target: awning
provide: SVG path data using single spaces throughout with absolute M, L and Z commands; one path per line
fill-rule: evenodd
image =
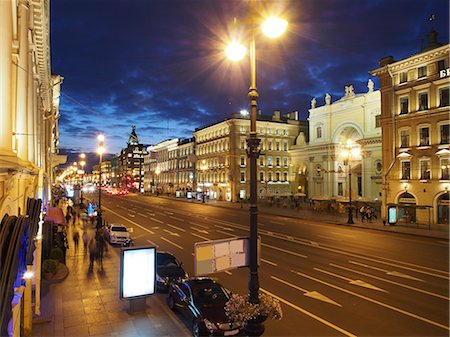
M 61 208 L 55 207 L 49 207 L 45 216 L 44 221 L 53 222 L 56 224 L 67 225 L 66 220 L 64 216 L 64 214 Z

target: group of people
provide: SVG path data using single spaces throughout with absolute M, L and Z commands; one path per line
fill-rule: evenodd
M 377 217 L 373 208 L 369 206 L 363 205 L 359 210 L 359 211 L 361 218 L 361 222 L 364 222 L 364 220 L 367 220 L 367 222 L 371 222 L 372 219 L 377 219 Z

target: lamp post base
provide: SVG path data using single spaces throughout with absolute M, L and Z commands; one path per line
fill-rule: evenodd
M 256 318 L 248 321 L 244 324 L 244 329 L 245 335 L 249 337 L 258 336 L 262 336 L 265 330 L 265 327 L 263 323 L 266 319 L 266 317 L 262 316 L 260 316 Z
M 351 206 L 350 205 L 348 212 L 348 217 L 347 224 L 354 224 L 353 218 L 353 214 Z

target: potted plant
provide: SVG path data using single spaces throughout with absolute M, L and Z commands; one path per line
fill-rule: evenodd
M 237 294 L 232 294 L 225 306 L 225 310 L 226 314 L 230 319 L 243 325 L 245 330 L 248 330 L 247 323 L 261 323 L 268 319 L 280 320 L 282 318 L 283 314 L 279 301 L 271 296 L 264 293 L 259 293 L 259 304 L 254 304 L 249 302 L 249 296 L 244 297 Z
M 44 273 L 44 278 L 48 280 L 51 280 L 54 276 L 56 274 L 57 268 L 57 261 L 52 259 L 46 259 L 48 260 L 44 260 L 42 265 L 42 269 Z

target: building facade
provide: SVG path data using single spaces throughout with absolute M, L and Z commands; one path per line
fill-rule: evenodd
M 247 142 L 250 126 L 249 117 L 238 114 L 233 114 L 230 119 L 202 128 L 196 129 L 194 133 L 196 157 L 196 180 L 197 192 L 206 194 L 211 199 L 235 201 L 248 199 L 250 186 L 249 175 L 249 166 L 247 154 Z M 294 144 L 300 131 L 308 133 L 307 121 L 298 121 L 296 112 L 288 114 L 282 118 L 280 111 L 276 111 L 270 116 L 258 114 L 256 124 L 258 136 L 261 140 L 260 147 L 261 153 L 258 159 L 258 193 L 260 197 L 266 197 L 280 195 L 289 195 L 293 192 L 291 162 L 289 150 Z
M 382 163 L 380 115 L 381 111 L 380 102 L 380 92 L 374 90 L 374 81 L 368 80 L 368 92 L 359 94 L 354 93 L 353 85 L 345 86 L 345 95 L 335 102 L 331 102 L 331 96 L 326 93 L 324 105 L 318 107 L 315 97 L 311 102 L 311 108 L 309 112 L 309 142 L 306 142 L 306 137 L 300 133 L 295 145 L 290 150 L 293 169 L 293 181 L 296 189 L 295 196 L 307 196 L 322 205 L 342 207 L 349 201 L 351 183 L 351 190 L 352 200 L 358 203 L 381 203 L 381 167 Z M 350 143 L 352 156 L 348 157 L 343 156 L 349 149 Z M 318 201 L 327 201 L 322 204 Z
M 397 221 L 427 224 L 449 224 L 450 157 L 449 85 L 449 44 L 443 45 L 437 41 L 437 32 L 431 31 L 428 36 L 428 45 L 419 53 L 396 62 L 391 56 L 381 59 L 379 68 L 371 72 L 380 78 L 381 102 L 381 120 L 383 144 L 383 215 L 389 216 L 388 209 L 392 208 Z

